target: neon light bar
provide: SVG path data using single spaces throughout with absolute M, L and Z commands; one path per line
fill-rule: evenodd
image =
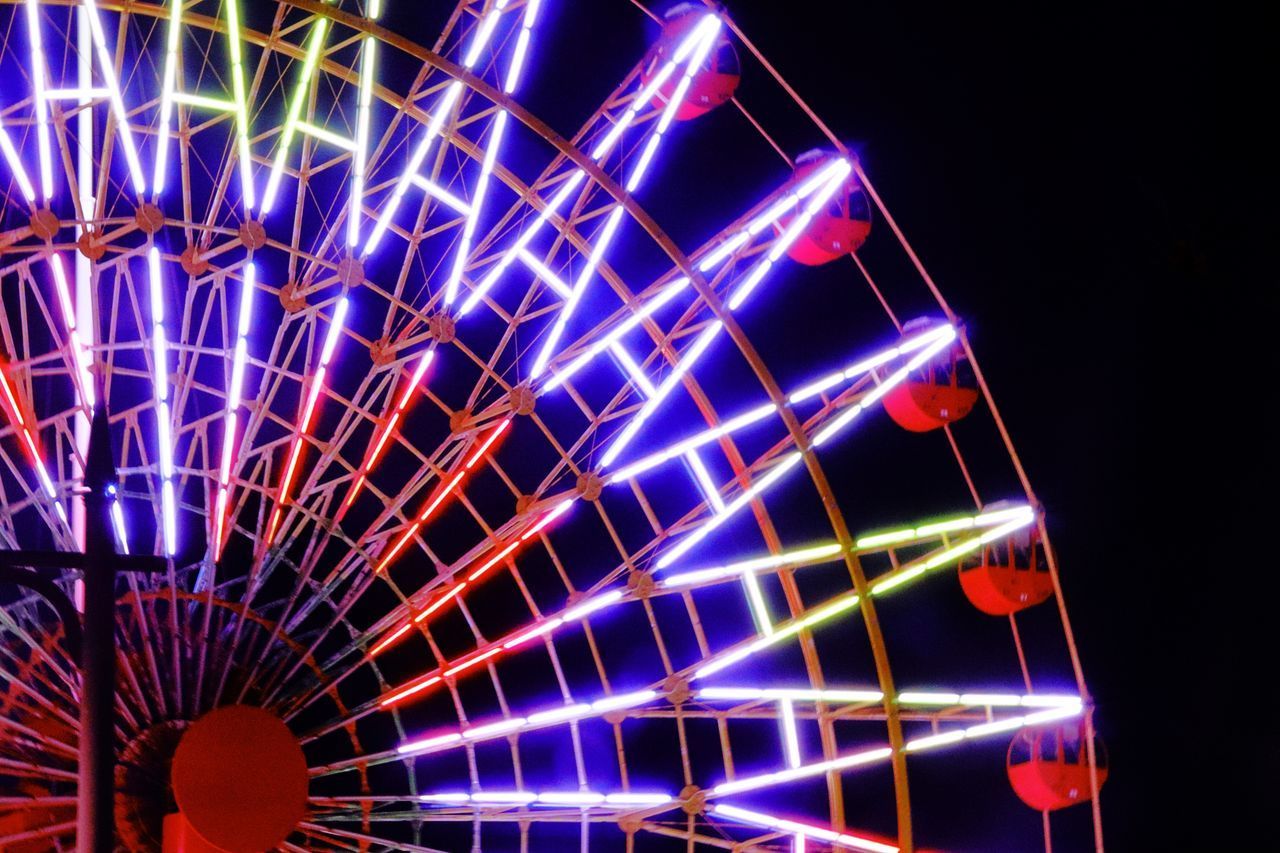
M 486 806 L 537 805 L 572 806 L 584 808 L 623 808 L 660 806 L 673 802 L 674 798 L 666 794 L 652 793 L 635 793 L 603 794 L 587 791 L 549 791 L 536 793 L 520 791 L 505 792 L 449 793 L 419 795 L 423 803 L 450 805 L 470 804 Z
M 658 388 L 657 393 L 647 400 L 615 440 L 602 457 L 600 465 L 602 469 L 611 465 L 652 415 L 659 405 L 697 362 L 703 353 L 710 345 L 723 327 L 723 321 L 716 320 L 709 324 L 686 351 Z
M 655 564 L 658 571 L 669 566 L 754 499 L 771 487 L 802 460 L 803 454 L 799 451 L 793 451 L 779 462 L 764 476 L 748 488 L 744 489 L 723 511 L 714 515 L 663 555 Z
M 531 374 L 532 378 L 536 380 L 544 371 L 566 326 L 616 233 L 626 208 L 618 203 L 609 214 L 589 253 L 587 262 L 574 283 L 572 291 L 568 299 L 564 301 L 560 312 L 534 363 Z
M 815 826 L 758 812 L 727 805 L 715 804 L 709 808 L 712 814 L 743 824 L 794 834 L 798 845 L 792 851 L 803 851 L 804 839 L 812 839 L 829 843 L 844 847 L 876 853 L 897 853 L 900 847 L 845 833 L 841 833 Z
M 499 109 L 491 127 L 489 144 L 482 162 L 481 172 L 470 205 L 421 176 L 422 165 L 449 114 L 453 111 L 463 91 L 462 82 L 456 81 L 449 85 L 437 103 L 425 132 L 378 218 L 363 251 L 366 256 L 376 249 L 410 186 L 417 186 L 452 207 L 466 217 L 463 233 L 455 252 L 450 276 L 446 286 L 445 305 L 452 305 L 455 300 L 464 265 L 471 246 L 497 153 L 501 146 L 508 119 L 506 110 Z M 472 40 L 463 62 L 464 68 L 471 71 L 481 52 L 491 39 L 496 25 L 509 0 L 499 0 L 486 14 Z M 526 8 L 517 45 L 517 55 L 507 79 L 509 94 L 518 80 L 538 6 L 535 2 Z
M 788 766 L 794 768 L 801 766 L 803 762 L 799 743 L 797 727 L 793 704 L 790 699 L 784 698 L 779 700 L 780 722 L 784 735 L 784 740 Z
M 522 20 L 520 33 L 517 38 L 517 44 L 504 85 L 504 92 L 509 95 L 514 92 L 526 59 L 533 28 L 540 5 L 540 0 L 528 0 L 525 9 L 525 14 Z
M 893 750 L 889 747 L 881 747 L 849 754 L 825 761 L 754 776 L 741 778 L 714 786 L 712 791 L 715 795 L 720 796 L 767 787 L 813 776 L 884 761 L 892 756 Z
M 456 585 L 413 618 L 413 623 L 419 623 L 457 597 L 469 585 L 477 581 L 503 560 L 510 556 L 519 546 L 567 511 L 577 499 L 569 498 L 561 503 L 517 538 L 511 541 L 466 578 L 466 580 Z M 560 624 L 562 620 L 552 620 L 556 623 L 549 627 L 539 626 L 538 631 L 552 630 Z M 484 658 L 497 653 L 502 647 L 496 646 L 484 654 Z M 538 634 L 518 638 L 519 643 L 531 639 Z M 466 661 L 464 668 L 478 662 L 475 658 Z M 404 635 L 398 629 L 393 636 L 398 637 Z M 478 460 L 482 451 L 478 451 L 473 460 Z M 513 646 L 519 644 L 513 640 L 508 645 Z M 379 644 L 378 651 L 387 646 Z M 407 540 L 402 537 L 400 545 Z M 387 564 L 385 559 L 379 566 Z M 453 674 L 447 671 L 445 675 Z
M 464 741 L 476 741 L 533 728 L 596 716 L 649 704 L 657 698 L 657 694 L 653 689 L 605 697 L 589 703 L 580 703 L 549 709 L 545 711 L 466 728 L 456 733 L 449 733 L 406 742 L 397 747 L 398 755 L 415 754 L 437 749 L 460 745 Z M 379 703 L 383 707 L 410 694 L 409 690 L 404 690 Z M 437 677 L 426 680 L 424 687 L 437 683 L 441 680 Z M 414 686 L 413 692 L 425 688 Z
M 381 573 L 409 542 L 414 538 L 425 523 L 454 491 L 498 437 L 502 435 L 512 422 L 508 416 L 495 427 L 472 455 L 461 470 L 457 471 L 447 485 L 428 501 L 424 508 L 387 553 L 379 562 L 374 571 Z M 416 382 L 408 387 L 401 400 L 406 401 L 410 390 L 416 386 Z
M 135 191 L 140 197 L 146 190 L 145 179 L 121 94 L 121 90 L 116 75 L 113 57 L 106 44 L 104 31 L 97 10 L 96 0 L 84 0 L 84 10 L 87 15 L 101 74 L 105 80 L 110 106 L 116 122 L 116 129 L 121 139 Z
M 474 308 L 522 250 L 526 249 L 535 236 L 585 178 L 585 173 L 580 169 L 576 169 L 529 226 L 473 290 L 457 312 L 462 317 Z M 599 164 L 634 120 L 640 108 L 651 100 L 654 94 L 688 52 L 703 38 L 708 38 L 708 48 L 712 40 L 704 32 L 718 31 L 721 22 L 713 15 L 708 15 L 683 42 L 674 59 L 666 64 L 633 101 L 623 116 L 590 154 L 592 160 Z M 551 334 L 535 362 L 533 373 L 535 378 L 541 375 L 585 285 L 589 281 L 613 238 L 622 210 L 620 206 L 612 212 L 588 259 L 588 264 L 573 291 L 579 295 L 566 302 Z M 660 138 L 666 124 L 661 124 L 659 130 L 651 139 L 644 155 L 634 169 L 629 183 L 636 182 L 642 177 L 653 157 L 654 139 Z M 674 97 L 663 114 L 667 124 L 680 104 Z
M 224 538 L 228 514 L 230 483 L 238 421 L 238 410 L 242 399 L 244 378 L 248 355 L 248 337 L 252 322 L 253 300 L 256 283 L 256 266 L 250 261 L 244 266 L 237 317 L 236 337 L 231 374 L 224 417 L 224 428 L 215 512 L 212 548 L 215 560 L 220 557 L 224 544 Z
M 837 418 L 829 423 L 813 437 L 812 444 L 815 448 L 823 444 L 842 431 L 860 415 L 907 378 L 909 374 L 920 367 L 951 344 L 956 335 L 954 328 L 946 326 L 945 331 L 931 344 L 869 392 L 857 403 L 849 407 Z
M 686 39 L 673 58 L 678 63 L 682 57 L 681 53 L 687 49 L 691 51 L 684 73 L 664 109 L 655 129 L 648 139 L 639 159 L 625 185 L 626 192 L 635 193 L 647 171 L 666 131 L 675 117 L 676 112 L 684 100 L 695 75 L 699 72 L 703 63 L 719 37 L 722 22 L 713 15 L 708 15 L 700 21 L 695 33 L 702 32 L 700 39 L 691 45 L 690 40 Z
M 569 195 L 577 189 L 586 176 L 582 169 L 576 169 L 565 181 L 549 202 L 543 208 L 533 222 L 521 235 L 513 246 L 507 250 L 496 264 L 473 289 L 470 296 L 464 301 L 458 310 L 458 316 L 464 316 L 476 306 L 501 275 L 519 255 L 520 251 L 526 249 L 552 215 L 556 214 Z
M 52 157 L 49 133 L 49 109 L 46 78 L 47 70 L 42 38 L 42 28 L 39 17 L 39 5 L 37 0 L 26 0 L 25 7 L 31 56 L 30 66 L 34 90 L 34 96 L 39 153 L 42 194 L 46 202 L 51 200 L 53 192 Z
M 697 584 L 732 577 L 764 569 L 769 569 L 787 565 L 814 562 L 826 562 L 841 554 L 842 549 L 838 542 L 738 562 L 731 564 L 700 569 L 669 576 L 662 582 L 665 588 Z
M 813 626 L 847 611 L 858 605 L 859 598 L 856 593 L 847 593 L 833 599 L 802 617 L 793 620 L 784 627 L 776 629 L 774 633 L 757 639 L 733 651 L 716 658 L 696 670 L 692 676 L 692 680 L 697 680 L 711 675 L 724 669 L 797 634 L 802 630 Z
M 265 543 L 269 546 L 273 541 L 283 514 L 284 508 L 288 505 L 292 482 L 296 473 L 305 437 L 309 431 L 330 362 L 344 326 L 349 308 L 349 297 L 343 296 L 337 302 L 322 348 L 318 366 L 312 378 L 310 390 L 298 422 L 298 429 L 291 446 L 286 466 L 278 488 L 277 499 L 266 534 Z
M 261 212 L 264 216 L 271 211 L 274 205 L 289 148 L 296 134 L 300 129 L 300 117 L 308 88 L 317 68 L 320 52 L 323 46 L 329 19 L 318 16 L 311 29 L 302 71 L 292 96 L 289 100 L 284 126 L 261 205 Z
M 227 2 L 227 35 L 230 53 L 232 88 L 232 98 L 215 98 L 182 92 L 177 83 L 178 61 L 181 39 L 182 0 L 171 0 L 163 76 L 160 119 L 153 179 L 153 191 L 158 197 L 165 189 L 169 142 L 172 131 L 173 104 L 180 103 L 193 107 L 235 114 L 237 155 L 244 208 L 246 212 L 253 209 L 255 200 L 249 142 L 250 131 L 246 89 L 244 81 L 240 12 L 237 0 Z
M 404 388 L 393 409 L 391 416 L 374 442 L 370 453 L 342 506 L 342 513 L 346 511 L 354 501 L 366 482 L 369 474 L 380 459 L 386 444 L 394 432 L 408 405 L 414 389 L 418 388 L 427 369 L 434 360 L 435 349 L 428 349 L 423 354 L 409 381 Z
M 44 461 L 39 453 L 32 429 L 23 416 L 16 395 L 7 375 L 7 364 L 0 359 L 0 391 L 3 391 L 5 407 L 35 469 L 41 488 L 52 503 L 58 516 L 66 523 L 67 519 L 65 510 L 57 498 L 57 491 Z
M 706 329 L 686 352 L 659 389 L 659 393 L 649 399 L 622 431 L 602 457 L 601 468 L 611 465 L 634 437 L 680 378 L 694 366 L 723 327 L 722 321 L 716 320 Z M 731 311 L 739 308 L 768 272 L 774 260 L 781 256 L 801 232 L 796 226 L 803 220 L 799 216 L 775 243 L 768 256 L 756 265 L 734 292 L 727 305 Z M 841 182 L 851 167 L 845 160 L 839 160 L 829 168 L 834 171 L 830 180 L 810 203 L 808 208 L 815 211 L 822 206 L 839 185 L 835 176 L 840 176 Z M 817 185 L 812 181 L 808 181 L 801 190 Z
M 966 728 L 915 738 L 906 742 L 903 752 L 918 752 L 960 742 L 969 739 L 974 739 L 1077 716 L 1083 712 L 1083 705 L 1078 700 L 1074 703 L 1026 715 L 973 725 Z
M 738 430 L 762 420 L 777 411 L 777 405 L 768 403 L 728 420 L 718 426 L 704 431 L 692 437 L 676 443 L 663 450 L 651 454 L 617 471 L 607 481 L 613 483 L 625 482 L 639 474 L 687 452 L 717 440 Z
M 860 361 L 841 371 L 836 372 L 803 387 L 790 395 L 788 401 L 793 404 L 805 401 L 843 382 L 852 380 L 900 356 L 911 352 L 941 337 L 945 337 L 948 326 L 944 325 Z
M 121 503 L 119 496 L 114 486 L 109 486 L 108 490 L 111 497 L 110 514 L 117 543 L 124 554 L 129 554 L 128 535 Z
M 842 159 L 836 161 L 837 165 L 833 174 L 807 204 L 805 210 L 792 221 L 775 241 L 764 259 L 758 263 L 752 271 L 734 291 L 727 302 L 727 308 L 737 311 L 772 267 L 799 237 L 808 226 L 813 217 L 829 200 L 842 185 L 851 168 L 848 162 Z
M 694 48 L 700 46 L 705 31 L 713 28 L 718 32 L 721 23 L 712 15 L 706 15 L 682 41 L 672 59 L 665 63 L 632 100 L 631 104 L 614 126 L 596 146 L 591 153 L 591 158 L 598 163 L 609 153 L 625 131 L 635 119 L 642 108 L 651 102 L 658 91 L 674 72 L 676 68 Z M 672 103 L 677 103 L 673 97 Z
M 23 164 L 21 157 L 5 127 L 3 119 L 0 119 L 0 149 L 9 165 L 10 169 L 24 196 L 28 202 L 34 202 L 36 197 L 35 189 Z
M 542 386 L 544 392 L 553 390 L 561 385 L 589 363 L 604 350 L 610 348 L 627 333 L 645 321 L 656 311 L 688 287 L 690 283 L 689 279 L 681 277 L 665 287 L 637 311 L 590 347 L 561 370 L 552 368 L 551 375 L 547 377 Z
M 792 701 L 846 703 L 879 702 L 883 700 L 883 693 L 877 690 L 867 689 L 837 689 L 723 687 L 712 687 L 695 690 L 696 698 L 713 701 L 719 700 L 740 701 Z
M 909 528 L 859 537 L 856 541 L 856 548 L 867 549 L 892 544 L 929 538 L 940 533 L 969 529 L 976 527 L 987 527 L 1008 520 L 1020 519 L 1034 512 L 1027 504 L 1014 507 L 986 512 L 973 516 L 960 517 Z
M 1032 523 L 1035 519 L 1034 512 L 1026 506 L 1023 513 L 1006 523 L 989 529 L 980 536 L 946 549 L 932 556 L 920 563 L 908 565 L 894 572 L 886 578 L 872 585 L 871 592 L 877 595 L 885 593 L 907 581 L 946 564 L 950 563 L 992 541 L 1003 537 Z
M 152 329 L 151 334 L 153 369 L 153 383 L 157 425 L 157 455 L 160 467 L 162 524 L 166 556 L 173 556 L 176 552 L 176 506 L 173 489 L 173 460 L 174 448 L 171 432 L 171 416 L 169 402 L 169 379 L 163 284 L 158 247 L 152 246 L 148 253 L 149 285 Z
M 77 368 L 77 390 L 81 405 L 89 409 L 94 408 L 96 395 L 91 369 L 93 356 L 90 348 L 85 344 L 77 324 L 77 315 L 61 258 L 57 253 L 48 255 L 48 262 L 52 271 L 59 304 Z

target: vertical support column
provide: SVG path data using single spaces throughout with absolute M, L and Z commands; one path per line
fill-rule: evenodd
M 107 489 L 114 479 L 107 419 L 103 405 L 99 402 L 92 421 L 86 464 L 84 606 L 77 817 L 77 848 L 80 853 L 113 853 L 113 840 L 115 651 L 115 583 L 116 569 Z

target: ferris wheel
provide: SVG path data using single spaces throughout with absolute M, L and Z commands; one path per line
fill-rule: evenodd
M 987 824 L 1066 849 L 1103 845 L 1098 793 L 1107 773 L 1043 515 L 975 357 L 975 347 L 858 160 L 734 22 L 732 4 L 486 0 L 448 4 L 299 0 L 265 3 L 4 0 L 0 5 L 0 192 L 0 554 L 0 849 L 71 849 L 83 832 L 89 611 L 107 600 L 115 646 L 106 736 L 115 760 L 108 834 L 124 850 L 911 850 L 955 843 L 957 801 L 981 803 L 961 826 L 981 843 Z M 576 15 L 598 18 L 638 48 L 586 76 L 608 88 L 557 92 L 572 45 L 555 30 Z M 599 103 L 567 136 L 539 116 L 548 103 Z M 82 561 L 98 540 L 130 567 L 95 585 Z M 405 37 L 439 25 L 432 45 Z

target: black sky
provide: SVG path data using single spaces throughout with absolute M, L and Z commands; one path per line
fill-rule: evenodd
M 1103 800 L 1108 843 L 1116 850 L 1224 848 L 1234 836 L 1249 838 L 1247 815 L 1267 792 L 1262 771 L 1280 758 L 1267 719 L 1250 715 L 1251 701 L 1274 694 L 1274 665 L 1259 662 L 1276 645 L 1259 613 L 1273 561 L 1248 557 L 1273 523 L 1227 545 L 1228 519 L 1242 516 L 1252 484 L 1275 474 L 1275 451 L 1263 436 L 1275 378 L 1271 359 L 1259 358 L 1277 276 L 1255 272 L 1249 258 L 1275 242 L 1275 215 L 1264 188 L 1275 167 L 1260 155 L 1269 139 L 1259 114 L 1275 65 L 1259 43 L 1264 25 L 1225 8 L 1098 4 L 908 4 L 833 0 L 782 3 L 739 0 L 728 5 L 746 32 L 843 138 L 856 145 L 880 190 L 960 315 L 980 329 L 977 351 L 1051 521 L 1064 569 L 1065 592 L 1114 766 Z M 1210 802 L 1229 806 L 1220 820 Z

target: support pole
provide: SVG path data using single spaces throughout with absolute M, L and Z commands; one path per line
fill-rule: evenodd
M 115 486 L 107 418 L 100 403 L 93 416 L 86 467 L 84 592 L 82 674 L 78 789 L 77 848 L 80 853 L 111 853 L 114 849 L 113 796 L 114 792 L 115 604 L 116 562 L 112 538 L 108 489 Z

